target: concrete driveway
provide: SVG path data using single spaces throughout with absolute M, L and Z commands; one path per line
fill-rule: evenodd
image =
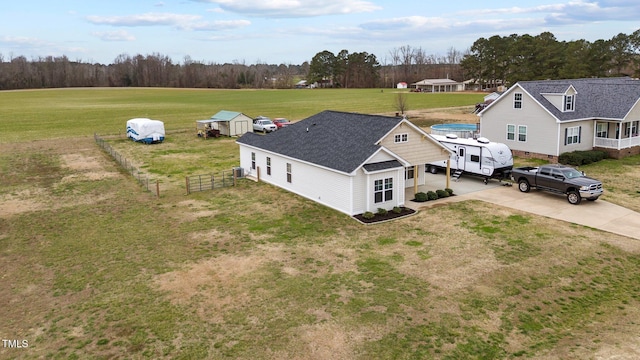
M 485 186 L 480 178 L 462 177 L 459 182 L 452 182 L 451 187 L 457 196 L 432 202 L 420 203 L 413 203 L 408 200 L 406 205 L 416 209 L 446 202 L 454 202 L 475 199 L 543 216 L 586 226 L 635 239 L 640 240 L 640 213 L 628 209 L 602 200 L 592 201 L 584 201 L 579 205 L 572 205 L 568 203 L 565 196 L 534 190 L 528 193 L 521 193 L 516 186 L 506 186 L 496 180 L 492 180 Z M 444 175 L 437 175 L 427 174 L 428 181 L 424 188 L 429 190 L 443 189 L 445 181 Z M 412 195 L 406 199 L 413 199 Z M 419 191 L 423 191 L 421 186 Z

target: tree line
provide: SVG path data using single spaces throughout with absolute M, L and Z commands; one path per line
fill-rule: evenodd
M 80 87 L 170 87 L 193 88 L 225 88 L 234 89 L 246 87 L 251 88 L 290 88 L 295 79 L 308 73 L 308 62 L 301 65 L 282 64 L 278 65 L 260 64 L 247 65 L 239 62 L 221 64 L 196 61 L 187 56 L 181 64 L 174 63 L 168 56 L 156 53 L 145 56 L 141 55 L 131 56 L 124 54 L 119 55 L 111 65 L 69 60 L 66 56 L 56 57 L 49 56 L 28 60 L 23 55 L 5 60 L 0 53 L 0 90 L 20 89 Z
M 466 79 L 474 79 L 481 84 L 512 84 L 518 81 L 619 76 L 640 76 L 640 29 L 629 35 L 621 33 L 608 40 L 599 40 L 591 42 L 582 39 L 573 41 L 558 41 L 552 33 L 544 32 L 536 36 L 526 35 L 493 36 L 489 38 L 481 38 L 475 41 L 459 64 L 464 70 Z
M 221 64 L 193 60 L 187 55 L 181 63 L 174 62 L 168 56 L 157 53 L 131 56 L 127 54 L 118 55 L 111 64 L 90 63 L 79 60 L 73 61 L 64 56 L 56 57 L 49 56 L 31 59 L 21 56 L 6 58 L 0 53 L 0 90 L 42 88 L 87 87 L 171 87 L 194 88 L 292 88 L 301 80 L 327 87 L 370 88 L 376 87 L 393 88 L 399 82 L 413 83 L 427 78 L 448 78 L 459 81 L 474 79 L 479 84 L 489 88 L 499 84 L 512 84 L 518 81 L 545 79 L 599 77 L 626 75 L 640 77 L 640 29 L 629 35 L 621 33 L 608 40 L 588 41 L 584 40 L 558 41 L 552 33 L 544 32 L 536 36 L 526 35 L 493 36 L 476 40 L 471 47 L 463 52 L 451 47 L 444 56 L 428 54 L 421 48 L 412 47 L 408 45 L 392 49 L 380 60 L 374 54 L 344 50 L 336 54 L 326 50 L 317 53 L 311 61 L 298 65 L 233 62 Z

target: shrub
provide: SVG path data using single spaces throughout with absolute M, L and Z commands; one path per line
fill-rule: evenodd
M 392 212 L 396 214 L 400 214 L 401 213 L 403 209 L 400 207 L 397 206 L 393 208 L 392 211 Z
M 363 214 L 363 218 L 367 219 L 369 220 L 374 218 L 375 216 L 375 214 L 371 212 L 368 211 Z
M 377 210 L 377 214 L 383 216 L 387 214 L 389 212 L 386 209 L 382 208 L 378 208 Z
M 436 190 L 436 195 L 437 193 L 438 198 L 442 198 L 449 197 L 449 193 L 447 191 L 440 189 L 438 190 Z
M 444 189 L 450 196 L 453 195 L 454 192 L 453 189 L 449 188 L 446 188 Z
M 438 195 L 433 191 L 429 191 L 428 190 L 427 195 L 428 200 L 436 200 L 438 199 Z
M 420 202 L 424 202 L 428 200 L 427 194 L 423 192 L 419 192 L 415 194 L 415 201 Z
M 559 163 L 569 165 L 577 166 L 590 164 L 607 158 L 609 156 L 606 152 L 598 150 L 590 150 L 586 151 L 577 151 L 562 153 L 558 158 Z

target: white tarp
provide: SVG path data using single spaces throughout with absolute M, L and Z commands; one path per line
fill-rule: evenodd
M 157 120 L 153 120 L 146 118 L 135 118 L 127 121 L 127 136 L 133 140 L 147 143 L 162 142 L 165 136 L 164 122 Z

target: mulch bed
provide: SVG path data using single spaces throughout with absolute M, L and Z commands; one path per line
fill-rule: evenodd
M 367 224 L 379 222 L 403 217 L 411 215 L 415 213 L 416 211 L 410 208 L 402 207 L 402 211 L 399 213 L 394 213 L 393 211 L 389 211 L 386 215 L 381 215 L 377 214 L 371 219 L 365 219 L 362 214 L 354 215 L 353 217 L 362 222 Z

